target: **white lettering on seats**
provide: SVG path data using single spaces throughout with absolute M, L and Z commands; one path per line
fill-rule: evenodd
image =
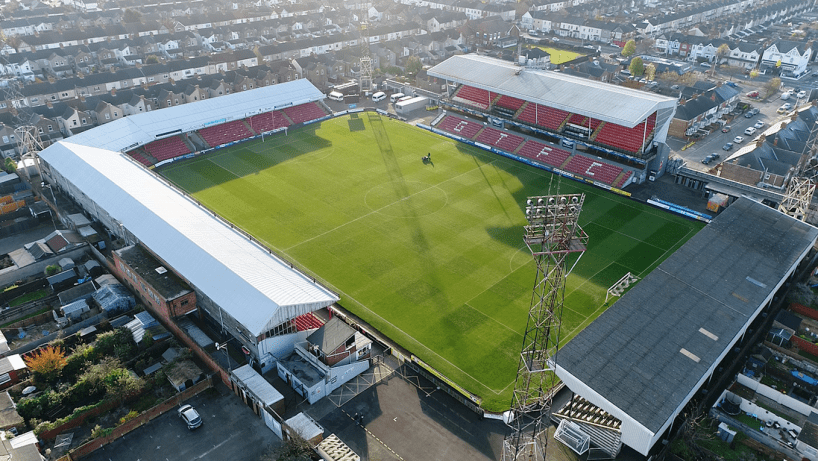
M 547 146 L 543 146 L 542 150 L 536 155 L 542 155 L 547 156 L 552 150 L 551 148 Z
M 468 125 L 468 122 L 461 120 L 453 129 L 454 132 L 459 132 Z
M 585 175 L 592 176 L 594 176 L 594 174 L 591 170 L 595 167 L 601 167 L 604 165 L 598 162 L 593 162 L 587 169 L 585 172 Z
M 495 143 L 495 145 L 499 144 L 504 138 L 508 137 L 508 135 L 504 133 L 500 133 L 500 136 Z

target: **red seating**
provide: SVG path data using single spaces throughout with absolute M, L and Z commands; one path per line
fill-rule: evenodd
M 251 127 L 257 134 L 270 131 L 290 125 L 290 121 L 279 111 L 274 111 L 256 115 L 249 118 L 248 121 Z
M 632 128 L 629 128 L 611 123 L 606 123 L 600 130 L 594 141 L 614 148 L 636 153 L 643 147 L 644 143 L 652 137 L 652 133 L 655 126 L 656 115 L 654 113 L 641 123 Z
M 179 134 L 168 138 L 160 139 L 144 145 L 144 150 L 150 155 L 160 161 L 166 160 L 190 153 L 192 152 Z
M 538 125 L 555 131 L 558 130 L 564 120 L 568 117 L 569 113 L 565 111 L 558 109 L 531 103 L 529 103 L 523 111 L 516 119 L 534 125 Z
M 477 137 L 475 141 L 497 147 L 502 150 L 509 152 L 513 152 L 524 140 L 522 137 L 504 132 L 487 126 Z
M 517 154 L 536 161 L 548 164 L 555 167 L 560 167 L 571 155 L 571 153 L 562 149 L 531 140 L 527 140 L 523 146 L 518 150 Z
M 298 331 L 302 331 L 320 328 L 324 323 L 312 313 L 308 313 L 297 317 L 293 319 L 296 327 Z
M 453 100 L 487 110 L 495 94 L 488 91 L 465 85 L 463 85 L 455 94 L 452 98 Z
M 283 112 L 291 119 L 294 124 L 302 123 L 320 118 L 325 116 L 328 114 L 316 103 L 308 103 L 297 106 L 290 107 L 283 109 Z
M 570 123 L 581 126 L 588 126 L 584 123 L 583 123 L 586 119 L 586 117 L 582 115 L 576 114 L 571 114 L 571 115 L 567 123 Z
M 613 184 L 614 187 L 621 188 L 633 174 L 633 171 L 629 170 L 627 170 L 620 180 Z
M 576 153 L 565 167 L 567 171 L 611 186 L 621 172 L 622 168 Z
M 247 127 L 243 120 L 236 120 L 222 124 L 201 129 L 197 131 L 205 141 L 212 147 L 213 147 L 248 138 L 252 136 L 252 134 Z
M 524 100 L 504 95 L 502 95 L 495 104 L 497 106 L 512 110 L 516 112 L 525 102 Z
M 481 123 L 471 121 L 467 121 L 457 117 L 449 115 L 444 118 L 438 125 L 437 128 L 457 135 L 470 140 L 475 137 L 483 126 Z
M 153 162 L 147 159 L 138 152 L 136 151 L 135 151 L 128 152 L 129 157 L 130 156 L 141 163 L 146 166 L 150 166 L 154 163 Z

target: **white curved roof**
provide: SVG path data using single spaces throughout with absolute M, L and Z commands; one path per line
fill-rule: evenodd
M 324 95 L 305 78 L 293 81 L 230 94 L 219 97 L 133 115 L 108 123 L 71 137 L 72 143 L 116 151 L 128 150 L 154 140 L 163 134 L 178 129 L 185 132 L 202 128 L 209 125 L 242 118 L 276 109 L 323 99 Z
M 298 94 L 303 98 L 320 99 L 324 96 L 306 80 L 290 82 L 125 118 L 52 145 L 40 153 L 40 157 L 114 219 L 119 221 L 143 244 L 256 336 L 288 319 L 329 305 L 338 300 L 338 296 L 249 240 L 149 171 L 113 149 L 123 148 L 131 142 L 144 142 L 156 133 L 218 116 L 222 118 L 240 118 L 251 109 L 250 101 L 255 101 L 255 111 L 277 101 L 282 105 L 286 95 Z
M 676 99 L 652 93 L 586 79 L 557 72 L 528 69 L 503 60 L 474 54 L 454 56 L 428 70 L 428 75 L 511 96 L 601 120 L 632 128 L 660 109 L 676 107 Z

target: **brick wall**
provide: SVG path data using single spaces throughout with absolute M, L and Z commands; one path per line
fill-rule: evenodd
M 818 320 L 818 310 L 796 303 L 791 303 L 789 307 L 790 310 L 796 313 L 815 320 Z
M 796 336 L 792 336 L 791 341 L 794 346 L 801 350 L 817 356 L 818 356 L 818 345 L 812 343 L 801 338 Z
M 211 377 L 204 380 L 144 412 L 137 417 L 117 427 L 107 436 L 95 439 L 73 450 L 65 457 L 60 460 L 72 461 L 80 459 L 88 455 L 99 448 L 112 442 L 163 414 L 176 408 L 184 401 L 213 386 L 213 378 Z

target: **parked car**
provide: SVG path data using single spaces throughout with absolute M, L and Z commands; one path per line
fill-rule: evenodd
M 722 129 L 721 131 L 724 133 L 727 133 L 731 131 L 731 126 L 729 125 L 725 125 Z
M 752 111 L 748 111 L 744 113 L 744 117 L 747 118 L 752 118 L 754 115 Z
M 757 121 L 754 126 L 754 128 L 759 129 L 763 127 L 764 126 L 764 122 L 760 121 Z
M 710 68 L 713 66 L 709 63 L 707 62 L 703 62 L 699 65 L 702 67 L 706 68 Z
M 797 93 L 796 97 L 800 99 L 805 97 L 807 96 L 807 92 L 803 90 L 802 90 Z
M 744 141 L 744 137 L 740 136 L 736 136 L 733 140 L 733 141 L 734 144 L 738 144 Z
M 760 109 L 756 108 L 754 108 L 749 111 L 753 114 L 751 115 L 757 115 L 760 111 Z
M 789 103 L 784 103 L 777 111 L 777 113 L 781 114 L 786 112 L 792 108 L 792 105 Z
M 749 128 L 745 129 L 744 134 L 749 136 L 753 135 L 756 131 L 756 128 L 754 127 L 747 127 Z
M 733 147 L 733 143 L 729 142 L 722 147 L 723 150 L 728 151 L 732 149 Z
M 201 426 L 203 422 L 200 416 L 196 410 L 190 405 L 184 405 L 178 409 L 178 413 L 179 417 L 183 419 L 187 425 L 189 430 L 193 430 Z
M 759 97 L 759 92 L 757 91 L 751 91 L 747 93 L 746 92 L 746 96 L 750 98 L 755 98 Z
M 712 155 L 706 155 L 701 161 L 702 163 L 706 165 L 710 163 L 713 160 Z
M 720 154 L 716 153 L 711 153 L 713 154 L 710 154 L 713 160 L 716 160 L 720 158 Z
M 670 88 L 674 90 L 676 90 L 680 89 L 680 86 L 678 85 L 672 85 Z

